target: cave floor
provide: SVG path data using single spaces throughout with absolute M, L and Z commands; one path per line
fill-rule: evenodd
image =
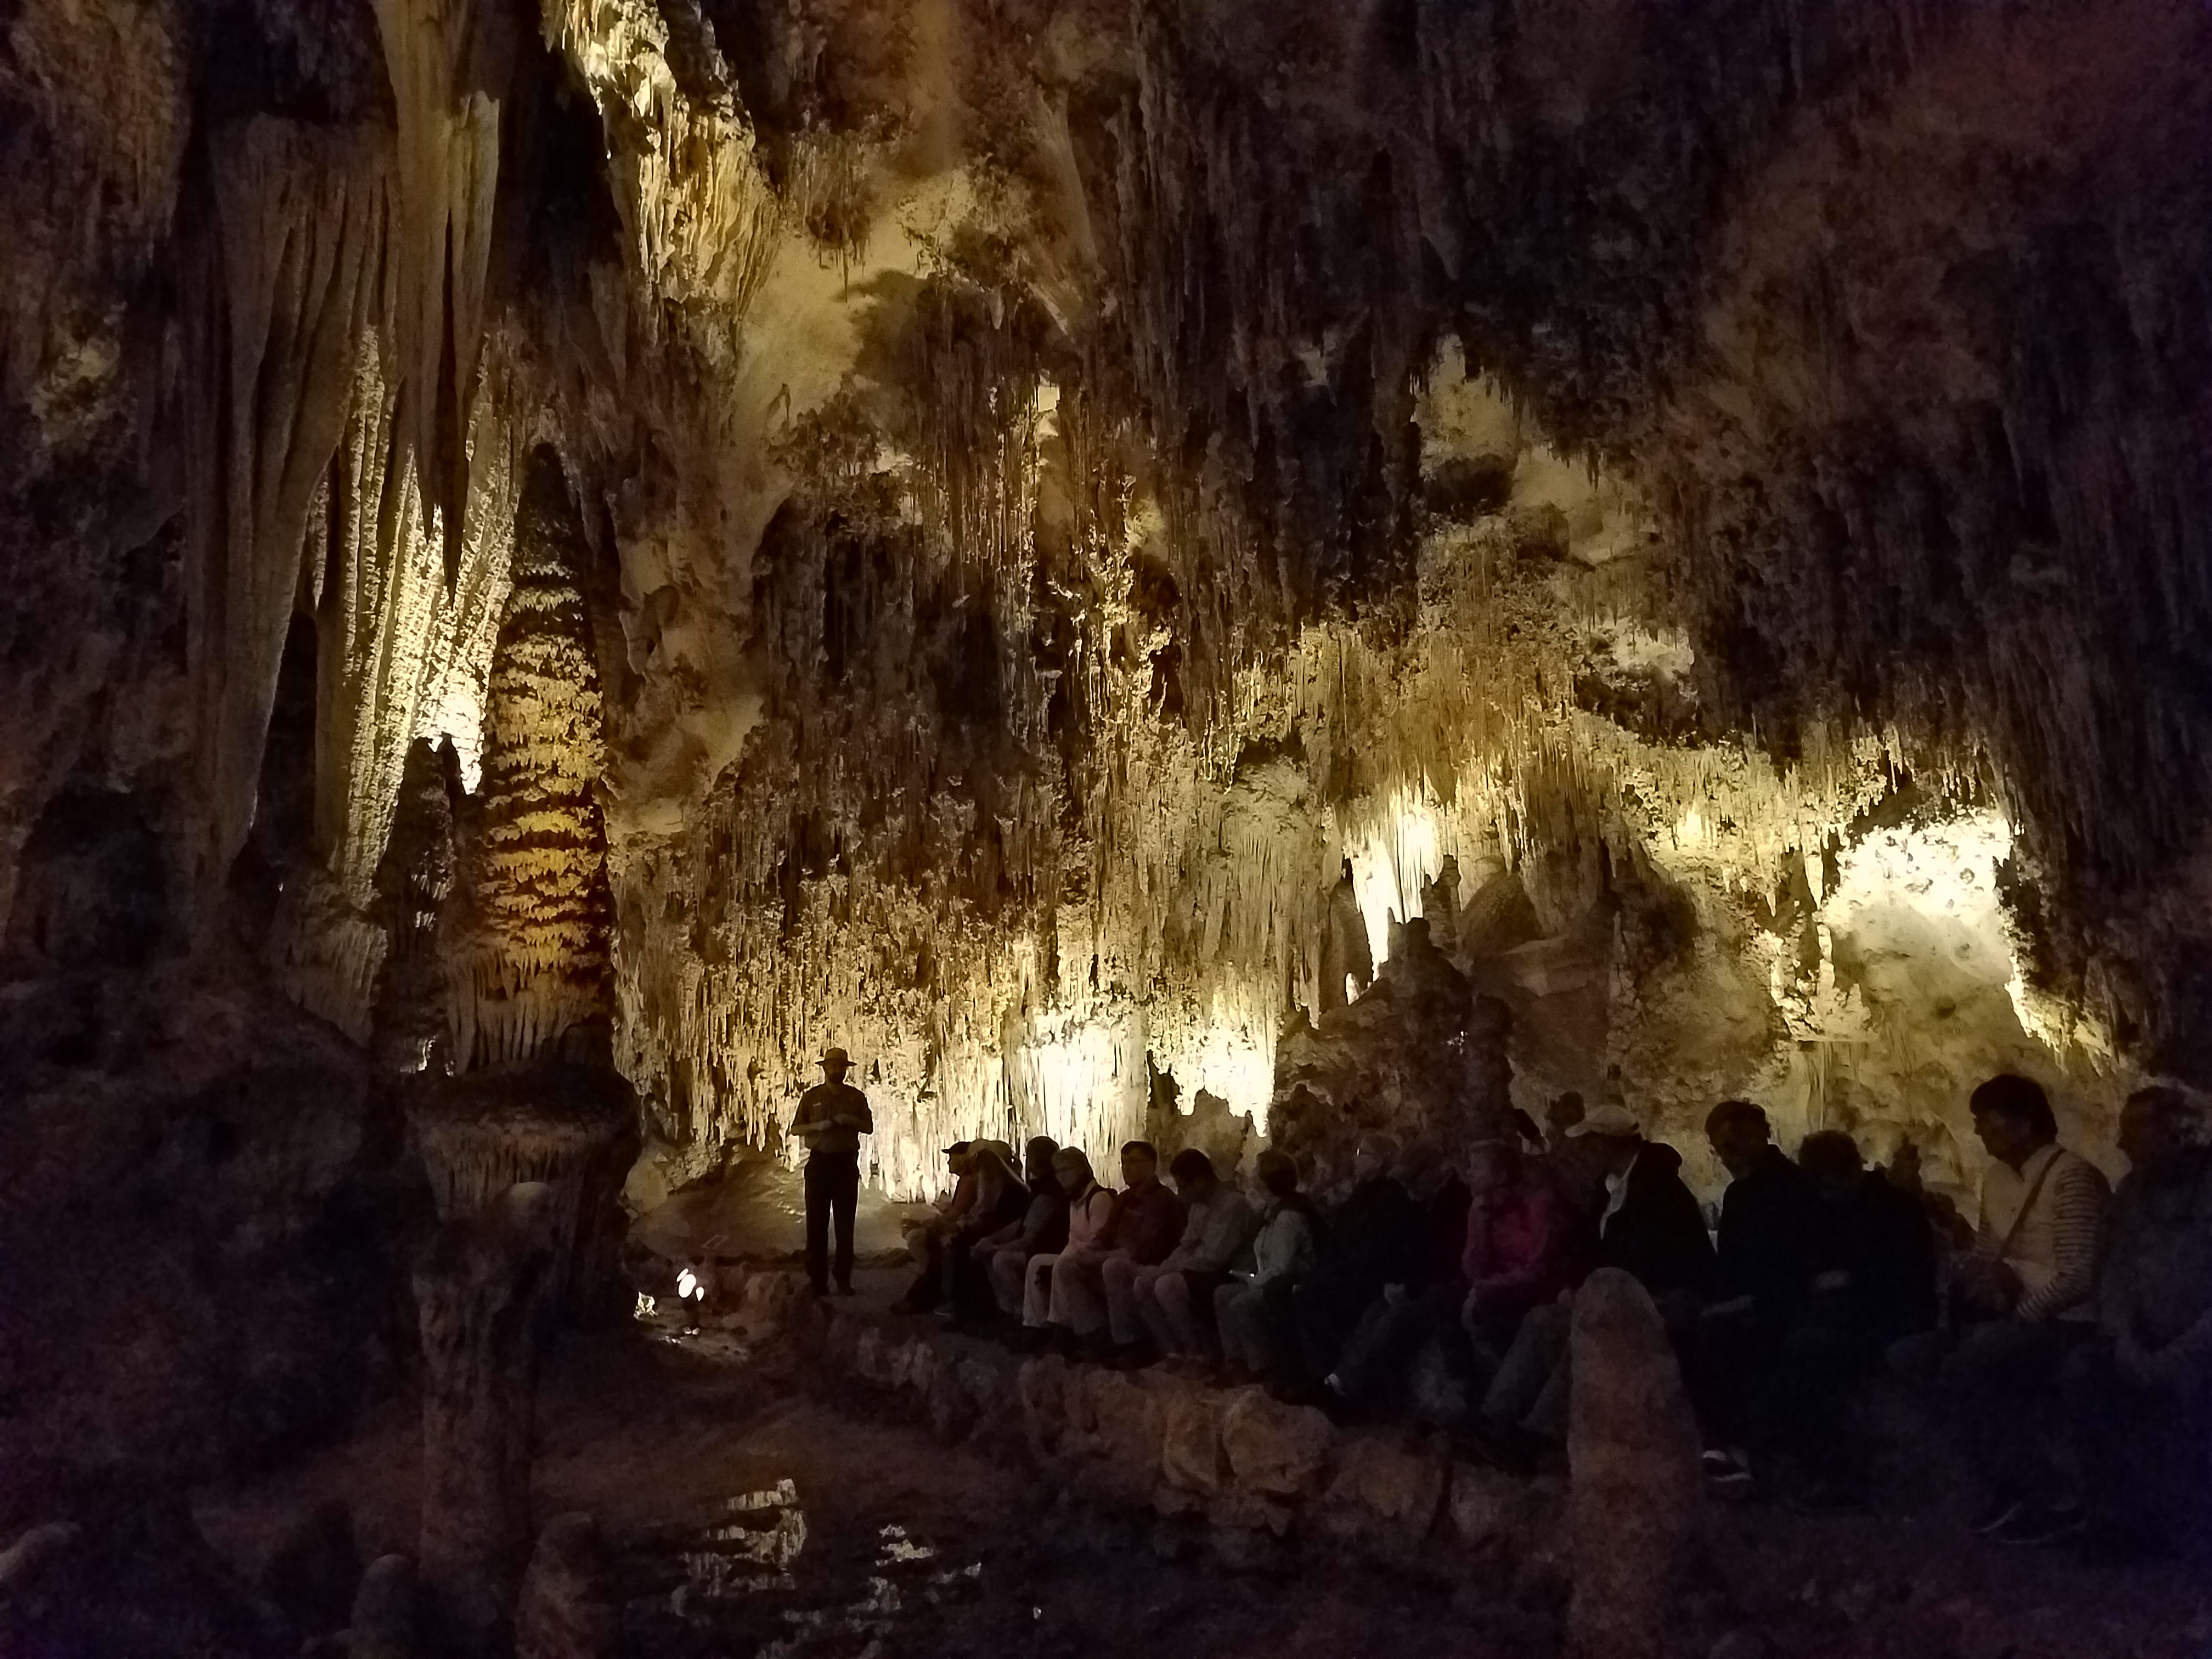
M 948 1447 L 864 1395 L 779 1367 L 715 1333 L 679 1342 L 642 1324 L 568 1344 L 552 1360 L 541 1401 L 537 1483 L 539 1518 L 580 1509 L 596 1516 L 616 1566 L 628 1655 L 896 1659 L 896 1656 L 1200 1656 L 1218 1659 L 1541 1653 L 1557 1649 L 1544 1621 L 1488 1617 L 1446 1563 L 1397 1570 L 1300 1555 L 1272 1571 L 1231 1573 L 1200 1550 L 1169 1551 L 1146 1517 L 1098 1513 L 969 1446 Z M 1716 1576 L 1704 1590 L 1741 1631 L 1729 1654 L 1946 1659 L 2201 1659 L 2212 1650 L 2212 1581 L 2191 1565 L 2093 1570 L 2057 1552 L 2020 1552 L 1983 1544 L 1964 1531 L 1937 1474 L 1902 1475 L 1876 1514 L 1813 1517 L 1762 1504 L 1723 1508 L 1716 1517 Z M 365 1419 L 351 1438 L 287 1468 L 240 1486 L 202 1492 L 195 1504 L 210 1542 L 252 1574 L 298 1518 L 333 1494 L 348 1502 L 363 1559 L 412 1547 L 420 1439 L 411 1402 L 394 1400 Z M 864 1273 L 857 1306 L 878 1319 L 905 1275 Z

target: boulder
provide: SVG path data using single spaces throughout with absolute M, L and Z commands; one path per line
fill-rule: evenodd
M 1339 1443 L 1318 1518 L 1323 1532 L 1388 1557 L 1399 1557 L 1419 1548 L 1436 1520 L 1443 1500 L 1445 1465 L 1442 1459 L 1380 1435 L 1346 1436 Z
M 1221 1396 L 1213 1390 L 1187 1384 L 1165 1391 L 1162 1451 L 1162 1478 L 1171 1486 L 1194 1493 L 1209 1495 L 1223 1489 L 1228 1473 L 1221 1440 Z
M 1261 1493 L 1288 1496 L 1304 1491 L 1319 1478 L 1335 1433 L 1327 1417 L 1316 1408 L 1285 1405 L 1273 1399 L 1263 1389 L 1254 1387 L 1232 1391 L 1227 1397 L 1221 1413 L 1221 1442 L 1235 1485 Z
M 1698 1434 L 1661 1315 L 1640 1283 L 1622 1271 L 1601 1268 L 1576 1297 L 1572 1331 L 1569 1528 L 1573 1587 L 1568 1621 L 1568 1651 L 1582 1659 L 1653 1659 L 1665 1649 L 1673 1592 L 1701 1521 L 1703 1496 Z
M 590 1515 L 577 1513 L 555 1517 L 541 1531 L 524 1581 L 515 1615 L 515 1659 L 605 1659 L 614 1652 L 619 1633 L 619 1619 L 597 1528 Z
M 1134 1504 L 1146 1503 L 1162 1474 L 1166 1401 L 1157 1380 L 1148 1374 L 1124 1374 L 1097 1370 L 1088 1377 L 1088 1391 L 1096 1425 L 1091 1438 L 1092 1460 L 1080 1474 L 1085 1484 L 1103 1498 Z

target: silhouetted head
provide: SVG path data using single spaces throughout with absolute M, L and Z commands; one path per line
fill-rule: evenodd
M 1273 1197 L 1279 1199 L 1287 1198 L 1296 1193 L 1298 1188 L 1299 1176 L 1296 1163 L 1287 1153 L 1271 1148 L 1261 1152 L 1255 1161 L 1255 1172 L 1261 1188 Z
M 2133 1170 L 2154 1171 L 2202 1145 L 2205 1127 L 2204 1116 L 2197 1103 L 2181 1090 L 2166 1085 L 2155 1085 L 2136 1091 L 2126 1100 L 2118 1125 L 2118 1143 Z
M 841 1047 L 831 1047 L 825 1051 L 819 1063 L 828 1081 L 832 1084 L 842 1083 L 850 1068 L 850 1062 L 847 1052 Z
M 1204 1152 L 1194 1147 L 1186 1147 L 1175 1153 L 1168 1169 L 1179 1194 L 1186 1198 L 1200 1199 L 1209 1195 L 1219 1184 L 1218 1175 L 1211 1160 Z
M 1710 1112 L 1705 1128 L 1717 1157 L 1733 1177 L 1749 1173 L 1771 1139 L 1771 1127 L 1765 1110 L 1752 1103 L 1734 1099 L 1722 1102 Z
M 1050 1177 L 1056 1155 L 1060 1150 L 1057 1143 L 1048 1137 L 1036 1136 L 1025 1142 L 1024 1161 L 1027 1178 L 1032 1184 L 1040 1183 Z
M 1991 1157 L 2015 1170 L 2057 1136 L 2055 1115 L 2045 1090 L 2033 1079 L 2008 1073 L 1989 1079 L 1974 1091 L 1969 1102 L 1976 1132 Z
M 1808 1136 L 1801 1146 L 1797 1159 L 1801 1168 L 1824 1196 L 1839 1200 L 1856 1192 L 1864 1180 L 1864 1165 L 1858 1146 L 1850 1135 L 1840 1130 L 1824 1130 Z
M 1062 1189 L 1072 1198 L 1079 1196 L 1095 1182 L 1095 1176 L 1088 1157 L 1080 1148 L 1070 1146 L 1060 1149 L 1051 1158 L 1051 1168 Z
M 1158 1160 L 1156 1148 L 1147 1141 L 1132 1140 L 1124 1144 L 1121 1150 L 1121 1172 L 1125 1186 L 1133 1188 L 1152 1183 L 1158 1178 Z

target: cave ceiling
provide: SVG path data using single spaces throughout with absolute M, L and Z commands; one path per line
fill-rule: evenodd
M 842 1039 L 908 1114 L 878 1150 L 898 1186 L 991 1101 L 1103 1141 L 1169 1072 L 1182 1089 L 1264 1108 L 1285 1018 L 1340 1002 L 1350 925 L 1376 956 L 1421 912 L 1461 958 L 1518 950 L 1520 983 L 1598 983 L 1595 1048 L 1661 1096 L 1778 1076 L 1829 1041 L 1881 1048 L 1904 1088 L 1936 1089 L 1902 1028 L 1874 1043 L 1885 971 L 1864 872 L 1886 869 L 1990 957 L 1979 984 L 2054 1066 L 2179 1067 L 2207 1000 L 2206 640 L 2212 587 L 2212 15 L 2195 0 L 14 0 L 1 9 L 0 599 L 0 857 L 19 864 L 60 800 L 127 793 L 164 846 L 181 945 L 233 925 L 245 860 L 277 872 L 262 949 L 315 1010 L 362 1035 L 395 929 L 384 913 L 412 746 L 448 743 L 460 787 L 537 740 L 496 726 L 489 703 L 590 724 L 589 835 L 604 836 L 607 914 L 618 1054 L 671 1144 L 769 1139 L 814 1051 Z M 567 493 L 551 607 L 589 694 L 494 686 L 502 616 L 532 564 L 515 529 L 534 486 Z M 1588 1080 L 1532 1049 L 1532 1079 Z

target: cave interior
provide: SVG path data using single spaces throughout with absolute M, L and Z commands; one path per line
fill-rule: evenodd
M 2148 1081 L 2212 1087 L 2212 11 L 2193 0 L 4 0 L 0 9 L 0 1650 L 53 1655 L 1071 1652 L 1254 1650 L 1190 1608 L 1232 1605 L 1276 1653 L 1611 1651 L 1557 1613 L 1588 1565 L 1564 1544 L 1484 1577 L 1530 1498 L 1333 1449 L 1310 1504 L 1176 1474 L 1179 1422 L 1205 1414 L 1240 1481 L 1238 1404 L 1164 1403 L 1166 1476 L 1043 1507 L 1031 1371 L 988 1385 L 911 1335 L 831 1335 L 789 1292 L 803 1204 L 793 1110 L 836 1045 L 875 1116 L 861 1155 L 863 1267 L 884 1275 L 957 1141 L 1053 1137 L 1109 1172 L 1133 1137 L 1243 1172 L 1273 1146 L 1327 1188 L 1372 1133 L 1443 1162 L 1568 1091 L 1632 1109 L 1708 1202 L 1727 1182 L 1702 1129 L 1717 1100 L 1759 1102 L 1784 1146 L 1836 1129 L 1972 1212 L 1985 1159 L 1966 1101 L 1994 1073 L 2039 1081 L 2069 1145 L 2118 1179 L 2120 1105 Z M 2200 1590 L 2021 1576 L 1917 1598 L 1838 1562 L 1879 1539 L 1733 1522 L 1662 1651 L 1717 1654 L 2197 1654 L 2212 1629 Z M 690 1588 L 723 1625 L 665 1614 L 678 1510 L 713 1501 L 769 1580 L 872 1537 L 895 1616 Z M 1105 1580 L 1006 1533 L 1011 1516 L 1176 1588 L 1117 1624 Z M 873 1404 L 825 1407 L 806 1382 L 842 1341 Z M 708 1328 L 664 1316 L 684 1267 L 720 1286 Z M 1969 1546 L 1931 1530 L 1917 1547 L 1977 1573 Z M 1079 1434 L 1127 1440 L 1102 1392 Z

